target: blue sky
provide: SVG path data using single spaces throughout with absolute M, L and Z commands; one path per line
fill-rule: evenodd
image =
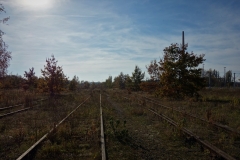
M 105 81 L 110 75 L 114 77 L 121 72 L 131 75 L 136 64 L 146 73 L 145 66 L 149 64 L 151 60 L 163 57 L 163 49 L 173 43 L 181 43 L 182 30 L 185 32 L 185 40 L 188 44 L 188 52 L 192 51 L 196 54 L 205 54 L 206 61 L 204 63 L 205 69 L 217 69 L 223 75 L 224 67 L 228 70 L 237 73 L 236 75 L 240 80 L 240 48 L 239 44 L 240 40 L 240 0 L 203 0 L 199 1 L 187 0 L 99 0 L 0 0 L 0 3 L 4 5 L 6 13 L 1 13 L 0 18 L 11 16 L 8 25 L 0 24 L 1 30 L 6 33 L 3 38 L 8 45 L 13 57 L 8 72 L 14 74 L 23 75 L 29 68 L 34 67 L 37 76 L 41 75 L 40 71 L 46 63 L 45 60 L 53 54 L 58 61 L 58 64 L 63 67 L 64 73 L 71 79 L 74 75 L 78 76 L 80 80 L 95 81 Z

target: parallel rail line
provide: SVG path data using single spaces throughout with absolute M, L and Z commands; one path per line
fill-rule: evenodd
M 0 119 L 4 117 L 5 117 L 18 113 L 28 110 L 34 107 L 39 106 L 37 105 L 34 106 L 25 108 L 15 111 L 8 113 L 0 115 Z M 44 99 L 43 100 L 39 100 L 39 101 L 43 101 L 48 99 Z M 18 107 L 20 105 L 19 103 Z M 16 106 L 17 105 L 13 106 L 16 107 Z M 12 106 L 11 107 L 12 109 Z
M 213 152 L 218 155 L 225 159 L 230 160 L 235 160 L 235 158 L 234 158 L 228 154 L 216 147 L 207 141 L 200 138 L 200 137 L 193 133 L 189 130 L 185 128 L 180 128 L 183 132 L 189 136 L 191 136 L 193 138 L 200 144 L 212 152 Z M 160 117 L 172 125 L 176 127 L 178 127 L 178 124 L 174 121 L 168 117 L 163 114 L 160 114 L 156 112 L 152 109 L 147 109 L 156 115 Z
M 28 159 L 28 156 L 30 156 L 31 152 L 38 147 L 40 143 L 41 143 L 52 133 L 56 131 L 56 130 L 59 126 L 60 125 L 71 115 L 83 104 L 91 97 L 89 96 L 85 101 L 80 104 L 72 111 L 64 118 L 56 125 L 47 133 L 35 143 L 27 150 L 21 155 L 16 159 L 19 160 Z
M 5 117 L 18 113 L 31 109 L 33 107 L 29 107 L 27 108 L 26 108 L 15 111 L 1 115 L 0 114 L 0 119 L 4 117 Z
M 101 103 L 101 93 L 100 95 L 100 114 L 101 128 L 101 146 L 102 156 L 102 160 L 106 160 L 106 155 L 105 140 L 104 134 L 103 119 L 103 115 Z
M 149 100 L 146 100 L 156 105 L 162 106 L 162 107 L 173 110 L 182 114 L 184 114 L 188 116 L 202 121 L 206 123 L 210 123 L 217 127 L 225 130 L 226 131 L 234 133 L 240 135 L 240 132 L 226 125 L 220 124 L 222 123 L 214 122 L 210 122 L 205 119 L 204 119 L 200 117 L 198 117 L 189 113 L 185 112 L 175 108 L 173 108 L 160 104 L 157 102 L 147 97 L 141 96 L 144 97 L 144 98 Z
M 1 111 L 9 109 L 20 106 L 24 105 L 24 103 L 20 103 L 22 104 L 19 104 L 11 106 L 0 108 L 0 112 Z M 48 99 L 43 99 L 39 100 L 34 101 L 37 102 L 46 100 Z
M 236 159 L 225 152 L 213 145 L 209 142 L 201 138 L 189 130 L 185 128 L 181 128 L 182 132 L 194 139 L 201 145 L 209 150 L 214 153 L 225 159 L 230 160 L 234 160 Z M 178 123 L 173 120 L 165 115 L 163 114 L 157 113 L 154 109 L 150 108 L 146 108 L 146 109 L 163 119 L 175 127 L 178 127 Z M 122 98 L 130 100 L 129 98 L 125 97 Z M 170 109 L 172 109 L 172 108 L 165 106 L 163 107 L 166 107 Z M 161 104 L 156 104 L 159 105 Z
M 19 106 L 23 105 L 24 104 L 20 104 L 16 105 L 7 107 L 0 108 L 0 112 L 1 111 L 13 108 Z

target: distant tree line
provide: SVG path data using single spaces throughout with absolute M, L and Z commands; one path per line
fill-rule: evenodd
M 46 61 L 46 65 L 44 65 L 44 69 L 41 70 L 42 75 L 39 77 L 36 76 L 33 67 L 28 70 L 30 71 L 25 71 L 23 77 L 19 75 L 5 75 L 4 80 L 0 80 L 0 89 L 22 89 L 26 91 L 46 92 L 53 96 L 63 91 L 71 91 L 75 92 L 79 91 L 83 89 L 93 89 L 99 87 L 100 87 L 100 83 L 84 81 L 80 81 L 78 77 L 75 75 L 70 81 L 65 75 L 63 72 L 63 68 L 57 65 L 58 62 L 52 54 L 51 58 L 47 58 Z
M 10 65 L 10 60 L 12 59 L 11 52 L 7 50 L 9 48 L 2 38 L 4 32 L 0 30 L 0 89 L 6 89 L 21 88 L 26 91 L 47 92 L 52 96 L 66 90 L 76 92 L 86 89 L 105 88 L 113 88 L 126 89 L 129 91 L 144 91 L 153 93 L 157 96 L 174 98 L 195 97 L 199 97 L 198 91 L 205 87 L 214 87 L 233 86 L 233 76 L 231 71 L 227 71 L 223 77 L 220 78 L 219 71 L 210 69 L 208 71 L 204 71 L 198 66 L 205 61 L 204 54 L 197 55 L 192 52 L 187 52 L 187 45 L 180 45 L 176 43 L 172 44 L 168 47 L 164 48 L 163 53 L 163 57 L 158 61 L 155 59 L 151 61 L 149 65 L 145 65 L 150 78 L 144 80 L 145 73 L 136 65 L 131 75 L 122 73 L 115 77 L 109 76 L 104 82 L 100 83 L 84 81 L 80 81 L 76 75 L 70 80 L 63 72 L 62 67 L 58 65 L 58 62 L 53 55 L 49 58 L 46 59 L 46 64 L 41 71 L 41 77 L 36 76 L 33 67 L 24 72 L 24 77 L 17 75 L 8 75 L 7 70 Z M 0 23 L 6 23 L 9 19 L 9 17 L 1 19 Z M 0 13 L 5 12 L 4 8 L 0 3 Z
M 140 68 L 136 65 L 134 71 L 133 71 L 131 76 L 122 72 L 120 72 L 120 74 L 114 78 L 114 81 L 112 81 L 112 76 L 109 76 L 106 80 L 104 84 L 106 88 L 113 88 L 126 89 L 134 91 L 140 91 L 140 85 L 144 78 L 145 74 L 145 72 L 142 72 Z

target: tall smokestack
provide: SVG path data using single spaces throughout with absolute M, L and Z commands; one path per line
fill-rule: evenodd
M 182 48 L 184 51 L 184 44 L 185 46 L 184 41 L 184 31 L 182 31 Z

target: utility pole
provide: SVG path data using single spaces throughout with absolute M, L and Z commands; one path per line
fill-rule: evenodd
M 184 31 L 182 31 L 182 47 L 181 45 L 183 52 L 185 52 L 185 48 L 189 47 L 188 46 L 188 42 L 187 44 L 185 44 Z
M 185 45 L 184 42 L 184 31 L 182 31 L 182 49 L 184 53 L 185 46 L 183 45 Z
M 225 71 L 226 67 L 224 67 L 224 88 L 226 84 L 226 76 Z
M 235 72 L 234 74 L 234 89 L 235 87 Z
M 209 88 L 211 88 L 211 72 L 209 72 Z
M 203 64 L 202 77 L 204 77 L 204 64 Z

